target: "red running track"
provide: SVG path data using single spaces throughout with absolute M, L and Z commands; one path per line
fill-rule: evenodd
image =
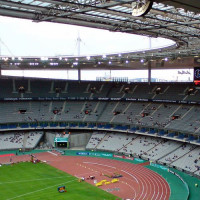
M 39 160 L 47 160 L 47 163 L 61 170 L 78 177 L 87 177 L 91 175 L 94 176 L 97 181 L 100 181 L 104 179 L 108 180 L 110 179 L 101 174 L 111 174 L 117 172 L 123 175 L 123 177 L 119 178 L 120 182 L 101 186 L 100 188 L 109 192 L 121 198 L 139 200 L 168 200 L 170 196 L 170 188 L 168 184 L 164 178 L 155 172 L 148 169 L 141 165 L 135 165 L 130 163 L 114 160 L 105 159 L 101 158 L 85 157 L 77 156 L 57 156 L 47 152 L 43 153 L 35 154 Z M 14 162 L 21 161 L 30 160 L 30 156 L 14 156 L 13 159 Z M 0 158 L 1 163 L 9 162 L 9 158 L 3 157 L 5 158 Z M 85 180 L 88 182 L 94 185 L 93 180 Z

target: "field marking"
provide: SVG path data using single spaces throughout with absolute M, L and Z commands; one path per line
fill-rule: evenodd
M 4 182 L 0 182 L 0 184 L 5 184 L 14 183 L 27 182 L 37 181 L 51 179 L 63 178 L 67 178 L 72 176 L 60 176 L 58 177 L 46 178 L 36 179 L 28 180 L 16 181 Z
M 55 187 L 56 186 L 65 184 L 70 182 L 77 181 L 77 179 L 76 179 L 62 183 L 53 185 L 54 186 L 51 186 L 38 190 L 31 192 L 16 196 L 17 197 L 13 197 L 6 200 L 10 200 L 25 196 L 31 194 L 45 190 L 49 188 Z

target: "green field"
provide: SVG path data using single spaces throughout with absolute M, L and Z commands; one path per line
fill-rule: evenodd
M 78 183 L 77 178 L 64 172 L 43 163 L 34 164 L 27 162 L 10 165 L 4 165 L 0 167 L 0 199 L 3 200 L 113 200 L 117 199 L 117 197 L 85 182 Z M 64 193 L 60 193 L 57 191 L 57 187 L 65 185 L 67 192 Z

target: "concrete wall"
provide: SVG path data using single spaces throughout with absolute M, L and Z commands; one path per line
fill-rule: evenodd
M 93 133 L 79 133 L 81 132 L 77 133 L 74 132 L 70 134 L 69 139 L 70 144 L 70 148 L 73 147 L 85 147 L 87 144 L 92 134 Z

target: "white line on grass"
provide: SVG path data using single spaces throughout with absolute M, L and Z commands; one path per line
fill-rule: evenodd
M 25 196 L 31 194 L 45 190 L 49 188 L 55 187 L 56 186 L 65 184 L 70 182 L 77 181 L 77 179 L 76 179 L 62 183 L 53 185 L 54 186 L 51 186 L 38 190 L 31 192 L 16 196 L 17 197 L 13 197 L 6 200 L 10 200 Z
M 72 176 L 60 176 L 58 177 L 44 178 L 38 179 L 34 179 L 30 180 L 29 178 L 29 180 L 15 181 L 5 182 L 1 182 L 0 184 L 5 184 L 14 183 L 27 182 L 37 181 L 44 180 L 52 179 L 56 179 L 59 178 L 57 179 L 62 178 L 68 178 Z

